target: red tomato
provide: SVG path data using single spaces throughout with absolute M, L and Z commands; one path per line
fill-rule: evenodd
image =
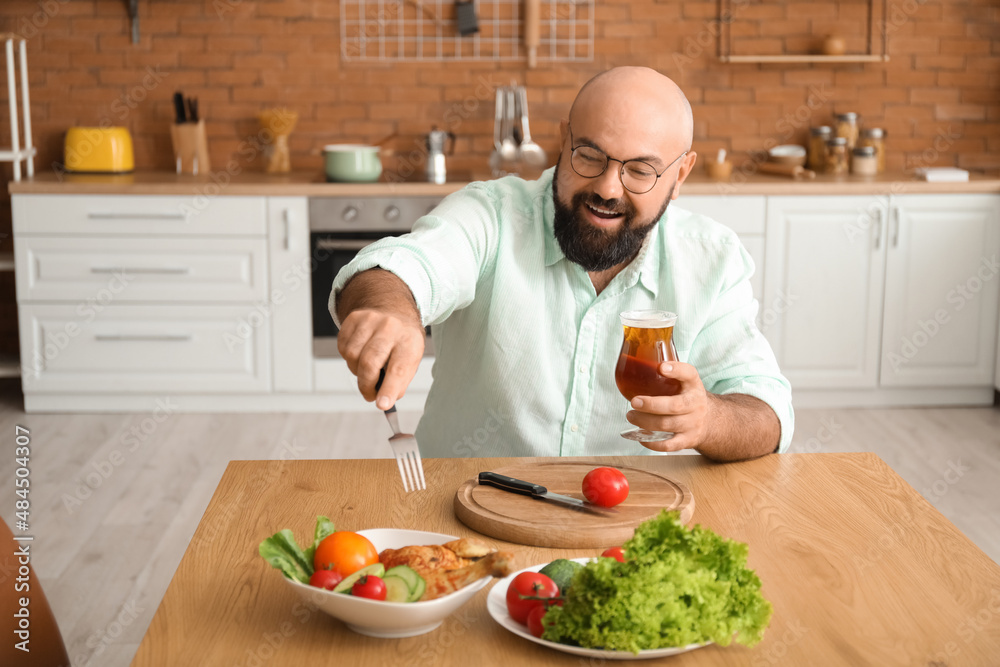
M 513 579 L 506 592 L 506 601 L 509 614 L 518 623 L 525 624 L 529 613 L 535 608 L 549 606 L 545 600 L 559 596 L 558 587 L 552 579 L 545 575 L 535 572 L 522 572 Z
M 378 552 L 368 539 L 356 533 L 347 531 L 337 531 L 326 537 L 318 546 L 314 555 L 314 567 L 315 571 L 326 570 L 333 570 L 345 578 L 364 567 L 378 562 Z
M 612 507 L 621 503 L 627 498 L 629 491 L 629 485 L 625 476 L 620 470 L 609 467 L 600 467 L 592 470 L 584 477 L 582 488 L 583 493 L 587 500 L 603 507 Z
M 529 613 L 527 619 L 527 625 L 530 633 L 534 636 L 541 637 L 544 630 L 543 619 L 548 610 L 548 606 L 540 606 L 532 609 Z
M 606 549 L 601 555 L 603 557 L 613 558 L 622 563 L 625 563 L 624 551 L 623 547 L 617 546 Z
M 387 595 L 387 590 L 384 581 L 379 577 L 372 575 L 366 575 L 361 577 L 353 586 L 351 591 L 353 596 L 367 598 L 377 600 L 385 600 Z
M 309 581 L 310 585 L 328 590 L 332 590 L 342 581 L 343 577 L 339 572 L 327 569 L 322 569 L 314 572 Z

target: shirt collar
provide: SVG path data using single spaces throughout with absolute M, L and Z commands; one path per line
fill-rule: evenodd
M 565 257 L 554 235 L 554 208 L 552 183 L 555 170 L 555 166 L 544 172 L 539 181 L 542 197 L 542 219 L 544 226 L 544 258 L 545 266 L 549 267 Z

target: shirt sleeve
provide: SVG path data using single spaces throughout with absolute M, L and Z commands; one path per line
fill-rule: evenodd
M 697 369 L 707 391 L 716 394 L 743 394 L 753 396 L 768 404 L 774 411 L 780 421 L 781 433 L 777 452 L 786 452 L 791 443 L 794 427 L 794 413 L 791 400 L 791 388 L 788 381 L 781 373 L 771 347 L 754 322 L 759 308 L 749 281 L 754 269 L 753 261 L 740 243 L 732 243 L 732 250 L 716 268 L 724 277 L 719 283 L 719 290 L 708 317 L 692 344 L 691 362 Z
M 499 228 L 498 222 L 502 212 L 492 188 L 487 184 L 474 183 L 448 196 L 429 214 L 417 219 L 410 233 L 396 237 L 386 237 L 363 248 L 335 277 L 328 306 L 337 327 L 341 326 L 335 307 L 337 295 L 354 275 L 373 268 L 381 268 L 398 276 L 411 290 L 425 326 L 442 322 L 453 312 L 472 303 L 479 278 L 488 271 L 495 258 Z

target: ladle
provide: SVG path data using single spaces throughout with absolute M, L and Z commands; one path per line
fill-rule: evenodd
M 528 117 L 526 89 L 521 86 L 518 90 L 520 97 L 521 122 L 523 137 L 519 147 L 519 157 L 522 162 L 529 166 L 536 167 L 542 167 L 547 165 L 547 156 L 543 148 L 531 140 Z

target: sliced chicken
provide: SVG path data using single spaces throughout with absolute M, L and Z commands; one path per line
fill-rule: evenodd
M 454 551 L 443 545 L 428 545 L 426 546 L 409 546 L 398 549 L 386 549 L 379 554 L 379 560 L 386 569 L 400 565 L 408 565 L 423 577 L 432 572 L 440 570 L 454 570 L 470 563 L 459 558 Z
M 493 552 L 468 566 L 448 571 L 436 570 L 425 574 L 421 573 L 426 582 L 426 590 L 420 601 L 432 600 L 445 596 L 485 577 L 501 577 L 506 576 L 512 572 L 514 555 L 509 552 Z
M 447 543 L 443 545 L 455 552 L 459 558 L 474 559 L 483 557 L 497 550 L 495 547 L 480 539 L 472 537 L 473 538 L 462 538 Z

